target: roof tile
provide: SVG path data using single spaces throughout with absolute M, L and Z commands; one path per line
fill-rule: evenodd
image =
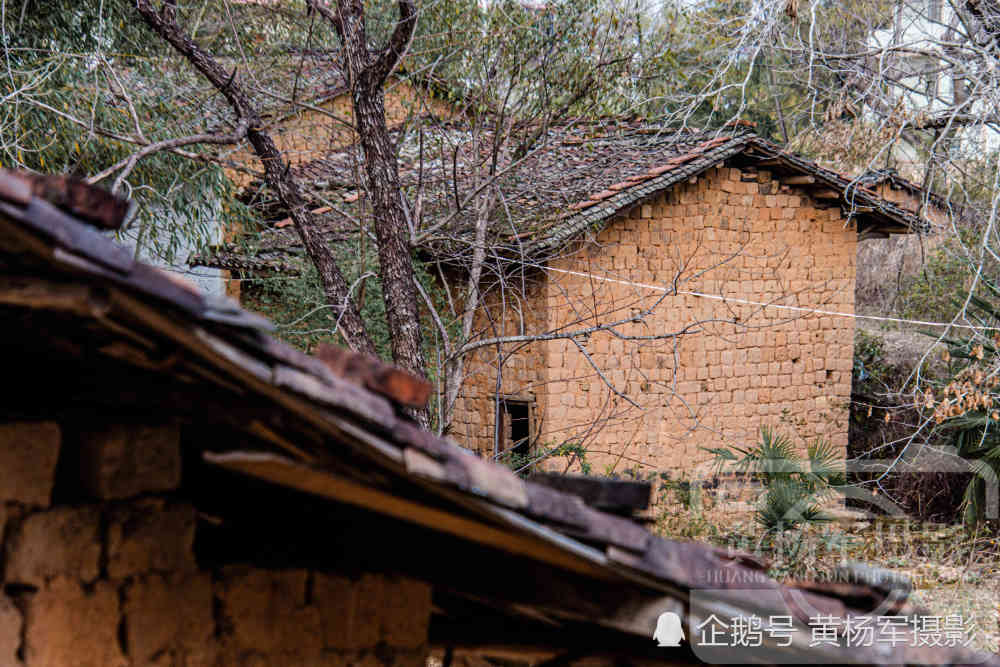
M 849 191 L 885 221 L 900 228 L 923 226 L 916 216 L 808 160 L 788 154 L 782 148 L 742 128 L 722 132 L 678 132 L 639 122 L 604 121 L 550 127 L 532 151 L 518 162 L 505 153 L 499 156 L 497 188 L 503 193 L 503 205 L 496 208 L 495 232 L 488 241 L 499 248 L 513 245 L 512 234 L 517 233 L 519 242 L 509 252 L 529 252 L 536 260 L 557 249 L 572 235 L 596 228 L 628 206 L 744 152 L 787 160 L 790 170 L 812 175 L 840 192 Z M 472 245 L 455 238 L 471 235 L 475 227 L 475 207 L 467 206 L 456 212 L 456 199 L 460 201 L 481 183 L 479 172 L 489 138 L 471 131 L 460 122 L 425 128 L 422 145 L 415 137 L 421 133 L 396 134 L 403 187 L 409 189 L 421 188 L 421 210 L 426 220 L 449 220 L 449 225 L 427 240 L 426 251 L 460 262 L 471 256 Z M 318 191 L 336 190 L 348 202 L 361 187 L 351 175 L 360 155 L 355 145 L 298 168 L 296 173 Z M 292 230 L 280 230 L 282 248 L 298 245 Z M 339 216 L 330 215 L 328 225 L 344 224 Z M 439 155 L 427 147 L 441 145 Z M 265 243 L 277 248 L 269 236 Z M 526 231 L 534 236 L 525 242 Z
M 595 194 L 594 194 L 589 197 L 590 200 L 596 200 L 598 201 L 606 199 L 616 194 L 616 191 L 608 189 Z

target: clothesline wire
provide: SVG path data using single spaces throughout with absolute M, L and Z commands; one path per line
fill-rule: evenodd
M 764 302 L 696 291 L 677 290 L 659 285 L 634 281 L 586 272 L 555 268 L 550 266 L 539 266 L 542 270 L 611 283 L 663 292 L 672 292 L 679 296 L 689 296 L 727 303 L 777 309 L 809 314 L 858 319 L 899 324 L 976 330 L 982 328 L 977 326 L 950 322 L 942 322 L 860 314 L 768 302 Z M 216 277 L 209 274 L 202 274 L 187 270 L 177 272 L 200 277 Z
M 865 315 L 783 304 L 762 302 L 695 291 L 677 290 L 659 285 L 633 281 L 590 273 L 550 267 L 544 267 L 544 270 L 611 283 L 665 292 L 671 292 L 681 296 L 690 296 L 720 301 L 728 303 L 779 309 L 811 314 L 905 324 L 925 326 L 946 327 L 976 330 L 982 327 L 948 322 L 939 322 L 869 315 Z

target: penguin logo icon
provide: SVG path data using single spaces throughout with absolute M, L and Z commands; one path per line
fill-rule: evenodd
M 659 647 L 675 647 L 680 646 L 680 642 L 685 639 L 680 617 L 675 612 L 664 612 L 659 616 L 653 638 L 657 642 Z

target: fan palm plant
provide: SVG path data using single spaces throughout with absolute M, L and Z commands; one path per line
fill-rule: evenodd
M 842 458 L 834 447 L 821 439 L 808 444 L 805 459 L 800 455 L 789 437 L 765 426 L 760 429 L 760 439 L 754 446 L 746 448 L 735 447 L 705 449 L 716 456 L 717 473 L 729 466 L 734 472 L 751 475 L 765 486 L 766 490 L 755 512 L 755 520 L 769 530 L 785 530 L 798 524 L 828 521 L 829 517 L 820 509 L 820 505 L 839 486 L 845 483 Z

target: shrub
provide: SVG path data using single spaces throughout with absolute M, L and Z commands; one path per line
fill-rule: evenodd
M 991 301 L 1000 298 L 1000 290 L 985 282 L 985 296 L 969 295 L 965 318 L 977 327 L 968 338 L 944 338 L 950 360 L 954 362 L 955 370 L 936 397 L 929 390 L 924 396 L 925 407 L 931 410 L 939 431 L 947 435 L 961 457 L 969 461 L 972 477 L 966 488 L 962 504 L 963 518 L 969 525 L 985 519 L 985 504 L 988 480 L 995 484 L 1000 472 L 1000 342 L 1000 308 Z
M 749 474 L 761 481 L 766 490 L 755 512 L 755 520 L 769 530 L 783 531 L 799 524 L 828 521 L 828 517 L 820 510 L 820 503 L 839 486 L 845 483 L 842 463 L 835 448 L 820 439 L 807 444 L 805 460 L 798 454 L 791 439 L 765 426 L 761 428 L 759 443 L 746 449 L 737 447 L 706 449 L 715 455 L 719 472 L 728 466 L 738 473 Z
M 568 472 L 571 466 L 575 464 L 579 466 L 580 474 L 589 475 L 592 471 L 592 465 L 586 459 L 587 451 L 583 444 L 570 442 L 556 445 L 555 444 L 537 445 L 527 454 L 520 453 L 511 448 L 502 452 L 497 456 L 496 461 L 504 465 L 522 477 L 526 477 L 536 469 L 537 465 L 548 459 L 563 458 L 567 459 L 567 466 L 563 472 Z

